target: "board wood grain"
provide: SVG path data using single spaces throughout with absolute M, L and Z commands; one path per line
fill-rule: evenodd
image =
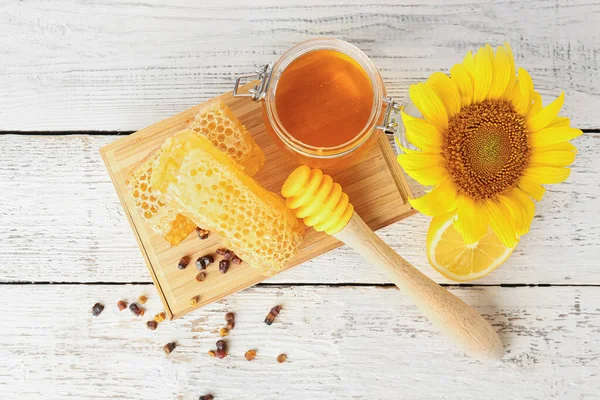
M 136 318 L 127 310 L 119 312 L 115 304 L 121 298 L 131 301 L 141 294 L 149 294 L 148 317 L 160 311 L 162 306 L 151 285 L 2 285 L 3 322 L 0 328 L 0 391 L 2 398 L 14 400 L 49 399 L 126 399 L 130 400 L 165 399 L 196 400 L 202 394 L 213 393 L 216 399 L 289 399 L 356 400 L 368 398 L 384 400 L 411 399 L 502 400 L 597 399 L 600 388 L 600 290 L 591 287 L 453 288 L 452 292 L 473 306 L 489 320 L 500 334 L 506 350 L 506 357 L 499 363 L 484 365 L 455 351 L 398 289 L 379 287 L 343 287 L 279 286 L 255 287 L 228 297 L 175 321 L 161 323 L 156 331 L 145 329 L 146 318 Z M 209 357 L 207 351 L 215 348 L 219 328 L 223 326 L 225 312 L 236 312 L 236 326 L 227 338 L 231 355 L 222 360 Z M 283 310 L 271 326 L 264 325 L 263 318 L 275 304 L 283 304 Z M 100 300 L 107 306 L 99 317 L 92 317 L 90 307 Z M 162 345 L 175 340 L 179 345 L 168 358 L 162 353 Z M 243 356 L 248 349 L 257 349 L 257 357 L 249 363 Z M 289 361 L 280 365 L 275 360 L 279 353 L 286 353 Z
M 226 275 L 218 273 L 216 251 L 222 245 L 219 237 L 214 233 L 206 240 L 200 241 L 195 233 L 176 246 L 172 246 L 148 227 L 136 210 L 134 199 L 128 192 L 126 181 L 135 167 L 174 133 L 186 128 L 189 117 L 195 115 L 203 105 L 199 105 L 121 139 L 104 147 L 100 150 L 148 267 L 153 280 L 164 301 L 166 311 L 170 318 L 177 318 L 190 311 L 257 283 L 268 278 L 260 270 L 252 267 L 245 262 L 240 265 L 231 265 Z M 408 202 L 410 191 L 385 134 L 381 131 L 376 131 L 372 140 L 359 158 L 323 169 L 325 173 L 330 174 L 349 196 L 356 210 L 373 229 L 378 229 L 414 214 Z M 231 92 L 218 97 L 246 127 L 265 154 L 266 164 L 254 178 L 268 190 L 278 193 L 290 173 L 300 164 L 279 148 L 265 128 L 261 103 L 242 97 L 234 97 Z M 297 255 L 282 270 L 290 268 L 340 246 L 341 242 L 334 237 L 308 228 Z M 208 268 L 206 279 L 200 283 L 194 278 L 198 272 L 193 265 L 194 260 L 208 254 L 215 254 L 215 263 Z M 192 266 L 182 271 L 176 266 L 183 255 L 192 257 Z M 240 89 L 245 93 L 257 83 L 252 81 Z M 190 305 L 191 298 L 196 298 L 196 305 Z
M 480 1 L 399 0 L 348 1 L 233 0 L 225 2 L 174 0 L 146 0 L 89 2 L 85 0 L 53 1 L 5 1 L 0 16 L 0 84 L 3 89 L 0 98 L 0 130 L 48 131 L 83 130 L 138 130 L 231 89 L 236 75 L 253 71 L 255 67 L 273 61 L 294 44 L 313 37 L 333 36 L 356 44 L 371 58 L 380 70 L 389 94 L 403 100 L 411 83 L 424 80 L 434 71 L 447 71 L 469 51 L 485 44 L 500 45 L 506 41 L 511 42 L 518 66 L 529 70 L 536 87 L 547 102 L 564 90 L 566 94 L 564 112 L 578 128 L 600 128 L 600 115 L 597 111 L 600 98 L 599 62 L 600 34 L 597 28 L 600 3 L 586 0 Z

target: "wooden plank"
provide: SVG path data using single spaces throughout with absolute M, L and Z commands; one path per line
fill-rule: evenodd
M 53 136 L 0 135 L 0 148 L 4 150 L 0 162 L 0 281 L 117 282 L 151 282 L 146 267 L 98 152 L 99 148 L 118 139 L 114 136 L 85 136 L 75 135 Z M 600 151 L 600 135 L 587 133 L 574 141 L 580 151 L 567 183 L 548 186 L 547 194 L 538 206 L 531 233 L 523 238 L 515 253 L 506 264 L 477 283 L 546 283 L 599 284 L 600 280 L 600 245 L 597 239 L 600 232 L 600 216 L 595 207 L 600 191 L 597 182 L 600 166 L 595 160 Z M 269 280 L 276 283 L 387 283 L 388 279 L 345 246 Z M 450 282 L 429 267 L 425 255 L 425 239 L 429 218 L 416 215 L 379 231 L 382 238 L 426 274 L 439 282 Z
M 593 27 L 597 24 L 600 3 L 583 0 L 540 0 L 524 2 L 486 0 L 481 2 L 428 0 L 374 1 L 349 0 L 342 2 L 271 0 L 212 2 L 191 2 L 184 0 L 105 1 L 100 3 L 80 0 L 8 2 L 0 15 L 0 54 L 2 61 L 0 80 L 4 95 L 0 97 L 0 130 L 138 130 L 231 89 L 235 75 L 248 72 L 275 59 L 295 43 L 315 36 L 333 36 L 355 43 L 369 55 L 380 69 L 390 95 L 403 99 L 411 83 L 423 80 L 434 70 L 447 70 L 469 50 L 488 42 L 497 46 L 507 40 L 512 44 L 518 65 L 529 70 L 537 88 L 547 100 L 566 91 L 565 113 L 579 128 L 600 128 L 600 116 L 597 111 L 600 98 L 599 61 L 600 35 Z
M 3 323 L 0 329 L 0 391 L 6 399 L 50 398 L 55 399 L 197 399 L 199 395 L 212 392 L 216 399 L 399 399 L 462 399 L 594 399 L 600 392 L 600 291 L 597 287 L 500 288 L 494 287 L 452 289 L 455 293 L 486 315 L 500 334 L 506 349 L 505 359 L 495 364 L 485 365 L 464 356 L 450 347 L 396 288 L 373 288 L 257 287 L 231 296 L 176 321 L 162 323 L 154 333 L 144 327 L 147 318 L 136 318 L 127 310 L 119 313 L 115 303 L 122 297 L 130 300 L 143 293 L 149 294 L 148 312 L 150 316 L 160 310 L 160 301 L 151 286 L 57 285 L 10 285 L 3 287 Z M 224 324 L 224 314 L 229 311 L 236 312 L 236 327 L 226 339 L 230 348 L 230 356 L 222 360 L 208 357 L 207 350 L 215 348 L 219 328 Z M 266 326 L 262 320 L 274 304 L 283 304 L 283 310 L 272 326 Z M 97 301 L 104 301 L 107 309 L 98 317 L 91 316 L 90 307 Z M 172 340 L 179 345 L 169 357 L 164 356 L 161 347 Z M 256 359 L 249 363 L 242 355 L 249 349 L 259 350 Z M 279 365 L 274 358 L 281 353 L 288 354 L 288 362 Z
M 222 242 L 216 234 L 208 240 L 200 241 L 194 233 L 176 246 L 170 246 L 166 240 L 149 228 L 137 211 L 134 200 L 127 187 L 126 180 L 134 169 L 163 143 L 167 138 L 186 127 L 186 121 L 196 115 L 203 103 L 103 147 L 100 151 L 107 168 L 148 267 L 151 276 L 161 295 L 169 318 L 177 318 L 192 310 L 265 280 L 267 276 L 260 270 L 244 262 L 240 265 L 232 265 L 227 275 L 209 271 L 206 280 L 200 285 L 196 280 L 197 269 L 178 270 L 177 263 L 184 254 L 194 260 L 208 254 L 214 254 L 219 247 L 223 247 Z M 371 142 L 360 158 L 345 162 L 343 166 L 334 165 L 323 169 L 324 173 L 331 175 L 349 196 L 356 210 L 372 229 L 378 229 L 415 214 L 407 200 L 412 196 L 386 136 L 382 131 L 376 131 Z M 218 97 L 247 128 L 266 156 L 266 164 L 254 178 L 268 190 L 278 193 L 288 176 L 300 163 L 283 152 L 275 142 L 265 126 L 261 104 L 246 98 L 234 97 L 231 91 Z M 342 245 L 335 237 L 309 228 L 295 257 L 286 265 L 281 267 L 283 271 L 319 256 Z M 242 93 L 252 89 L 258 82 L 252 82 L 241 88 Z M 191 298 L 197 298 L 197 305 L 190 306 Z M 215 259 L 214 270 L 221 257 Z

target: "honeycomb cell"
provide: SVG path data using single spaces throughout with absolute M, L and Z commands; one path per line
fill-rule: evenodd
M 150 178 L 153 172 L 152 165 L 156 156 L 155 152 L 146 159 L 142 161 L 127 181 L 128 188 L 134 199 L 136 207 L 139 213 L 152 229 L 154 231 L 165 238 L 172 245 L 176 245 L 184 239 L 194 230 L 196 226 L 192 221 L 181 215 L 176 211 L 170 207 L 165 206 L 164 202 L 160 201 L 152 192 L 152 188 L 150 184 Z
M 191 117 L 186 121 L 190 129 L 196 134 L 208 137 L 213 145 L 221 151 L 230 155 L 240 168 L 250 175 L 254 175 L 264 164 L 264 155 L 250 134 L 222 102 L 212 102 L 199 110 L 197 114 Z M 127 181 L 128 188 L 134 199 L 136 207 L 143 218 L 156 233 L 166 238 L 173 245 L 178 244 L 194 230 L 196 226 L 192 221 L 154 196 L 150 181 L 153 174 L 152 164 L 159 154 L 155 152 L 139 164 Z M 206 170 L 202 164 L 195 169 L 189 171 L 189 176 L 203 175 Z M 195 187 L 198 192 L 204 188 L 199 182 Z
M 188 123 L 188 128 L 198 132 L 196 129 L 200 128 L 200 134 L 206 136 L 216 148 L 230 155 L 235 162 L 239 163 L 244 171 L 251 176 L 255 175 L 262 167 L 265 161 L 264 155 L 250 134 L 225 104 L 219 101 L 213 101 L 199 110 L 199 111 Z M 224 148 L 219 146 L 224 144 Z
M 228 247 L 246 262 L 270 274 L 281 270 L 297 252 L 304 233 L 304 226 L 287 208 L 284 201 L 277 195 L 265 189 L 241 171 L 233 160 L 215 148 L 208 139 L 189 131 L 182 131 L 170 138 L 163 144 L 160 155 L 154 164 L 155 172 L 151 179 L 151 183 L 160 199 L 173 208 L 179 210 L 198 225 L 215 232 L 228 242 Z M 201 163 L 213 172 L 211 177 L 201 174 L 192 177 L 189 172 L 198 168 Z M 195 190 L 195 184 L 200 184 L 205 188 L 201 191 Z M 225 202 L 214 201 L 228 196 L 232 198 Z M 256 231 L 262 231 L 262 235 L 255 235 Z

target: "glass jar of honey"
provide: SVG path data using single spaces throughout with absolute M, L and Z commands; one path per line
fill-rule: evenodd
M 357 47 L 341 40 L 329 38 L 319 38 L 300 43 L 288 50 L 279 60 L 260 69 L 254 74 L 239 77 L 234 88 L 234 96 L 245 96 L 261 102 L 266 127 L 278 144 L 301 162 L 310 166 L 321 167 L 347 160 L 359 158 L 379 130 L 394 132 L 397 125 L 397 104 L 388 98 L 379 72 L 370 59 Z M 241 79 L 258 79 L 259 83 L 247 93 L 239 93 Z

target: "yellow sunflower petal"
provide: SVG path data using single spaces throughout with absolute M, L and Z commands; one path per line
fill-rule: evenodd
M 446 74 L 439 72 L 434 72 L 429 78 L 428 82 L 431 84 L 434 90 L 445 106 L 448 118 L 451 118 L 459 112 L 461 108 L 461 97 L 456 86 L 450 78 Z
M 570 151 L 577 155 L 578 150 L 572 143 L 568 142 L 562 142 L 551 145 L 540 147 L 531 147 L 531 154 L 538 154 L 546 152 L 563 151 Z
M 522 223 L 524 211 L 521 208 L 521 204 L 515 199 L 507 195 L 500 194 L 497 199 L 504 207 L 510 215 L 512 219 L 512 224 L 515 230 L 515 233 L 520 236 L 519 232 L 521 231 L 522 227 Z
M 462 64 L 465 68 L 473 84 L 475 81 L 475 60 L 473 56 L 472 51 L 469 51 L 464 58 Z
M 409 89 L 409 95 L 411 100 L 426 119 L 432 123 L 441 131 L 445 131 L 448 124 L 448 117 L 446 110 L 442 101 L 430 85 L 423 83 L 418 83 L 416 84 L 412 84 Z
M 508 96 L 508 101 L 514 106 L 515 110 L 519 111 L 521 108 L 522 98 L 519 84 L 520 83 L 516 82 L 512 89 L 512 93 Z
M 492 65 L 493 61 L 493 50 L 488 44 L 484 47 L 479 49 L 475 58 L 475 76 L 473 102 L 476 103 L 481 102 L 486 99 L 487 94 L 488 94 L 493 77 Z
M 509 212 L 513 220 L 513 226 L 517 235 L 518 236 L 522 236 L 529 231 L 535 210 L 535 206 L 529 197 L 516 187 L 498 196 L 498 200 Z
M 541 200 L 545 192 L 545 188 L 541 186 L 538 182 L 532 180 L 528 177 L 522 176 L 518 184 L 518 188 L 522 190 L 526 194 L 530 197 L 538 201 Z
M 439 153 L 424 152 L 420 150 L 415 150 L 404 147 L 399 141 L 397 137 L 394 138 L 396 143 L 399 147 L 401 151 L 401 153 L 406 154 L 437 154 Z
M 509 75 L 509 80 L 506 88 L 504 94 L 500 97 L 504 99 L 509 99 L 513 92 L 513 89 L 515 85 L 516 77 L 516 71 L 513 53 L 509 43 L 505 42 L 504 47 L 507 55 L 509 59 L 509 66 L 510 70 Z
M 454 223 L 455 228 L 462 234 L 463 238 L 467 244 L 474 243 L 478 241 L 488 232 L 489 220 L 486 209 L 482 202 L 475 201 L 469 197 L 460 194 L 456 199 L 457 218 Z
M 399 163 L 405 170 L 409 171 L 416 170 L 427 169 L 438 166 L 443 166 L 444 158 L 441 154 L 437 153 L 412 152 L 408 154 L 401 154 L 396 157 Z
M 464 65 L 460 64 L 455 64 L 450 70 L 451 78 L 457 88 L 461 98 L 461 107 L 466 107 L 472 103 L 473 95 L 473 83 Z
M 533 220 L 535 213 L 535 206 L 533 202 L 523 191 L 518 188 L 514 188 L 509 194 L 513 198 L 518 201 L 521 206 L 521 209 L 523 213 L 523 220 L 521 221 L 520 232 L 517 232 L 518 234 L 523 235 L 529 232 L 531 224 Z
M 553 122 L 552 122 L 546 127 L 570 127 L 570 119 L 566 117 L 561 117 L 559 116 L 555 118 Z
M 534 147 L 540 147 L 552 145 L 562 142 L 565 142 L 573 139 L 584 133 L 580 130 L 575 128 L 559 127 L 550 127 L 540 130 L 529 135 L 530 144 Z
M 427 186 L 432 186 L 440 184 L 447 176 L 447 171 L 445 167 L 438 166 L 429 168 L 416 170 L 405 170 L 407 174 L 418 182 L 422 185 Z
M 553 146 L 548 146 L 546 147 L 542 147 L 536 148 L 534 147 L 529 159 L 529 165 L 541 165 L 561 167 L 567 166 L 573 163 L 577 153 L 571 149 L 558 150 L 546 149 Z M 565 141 L 564 144 L 572 145 Z
M 518 73 L 518 81 L 515 86 L 513 90 L 513 94 L 511 100 L 517 112 L 522 115 L 527 115 L 530 108 L 531 103 L 534 89 L 532 80 L 529 74 L 525 69 L 519 68 Z
M 493 76 L 492 84 L 489 91 L 488 96 L 489 99 L 497 99 L 501 98 L 505 91 L 510 79 L 511 69 L 510 64 L 510 60 L 505 48 L 500 45 L 497 49 L 495 57 L 492 64 Z
M 533 81 L 529 73 L 524 68 L 519 68 L 518 71 L 519 83 L 520 91 L 522 96 L 523 102 L 523 115 L 528 113 L 532 103 L 534 95 L 534 86 Z
M 446 180 L 430 192 L 416 199 L 409 199 L 411 206 L 423 214 L 430 216 L 438 216 L 453 211 L 456 207 L 456 190 L 450 182 Z
M 534 91 L 532 97 L 532 101 L 533 101 L 530 107 L 530 109 L 528 113 L 528 117 L 538 112 L 542 109 L 543 105 L 541 96 L 538 92 Z
M 443 156 L 438 153 L 426 153 L 415 151 L 411 151 L 405 154 L 398 155 L 397 159 L 399 163 L 408 175 L 423 185 L 430 186 L 436 185 L 442 182 L 447 175 L 447 170 L 443 164 Z
M 523 174 L 523 178 L 527 178 L 535 182 L 542 184 L 553 184 L 560 183 L 566 180 L 571 172 L 569 168 L 546 166 L 531 166 L 526 169 Z
M 517 236 L 513 226 L 511 216 L 508 210 L 500 203 L 494 200 L 487 200 L 485 204 L 489 217 L 490 224 L 496 235 L 505 246 L 512 247 L 517 244 Z
M 435 126 L 431 123 L 422 119 L 413 117 L 407 114 L 402 109 L 401 114 L 403 123 L 404 123 L 406 135 L 406 139 L 415 146 L 425 151 L 439 152 L 443 143 L 443 136 Z
M 527 125 L 530 132 L 535 132 L 544 128 L 554 121 L 563 105 L 564 101 L 564 92 L 561 92 L 558 98 L 557 98 L 551 103 L 536 113 L 531 115 L 527 119 Z

